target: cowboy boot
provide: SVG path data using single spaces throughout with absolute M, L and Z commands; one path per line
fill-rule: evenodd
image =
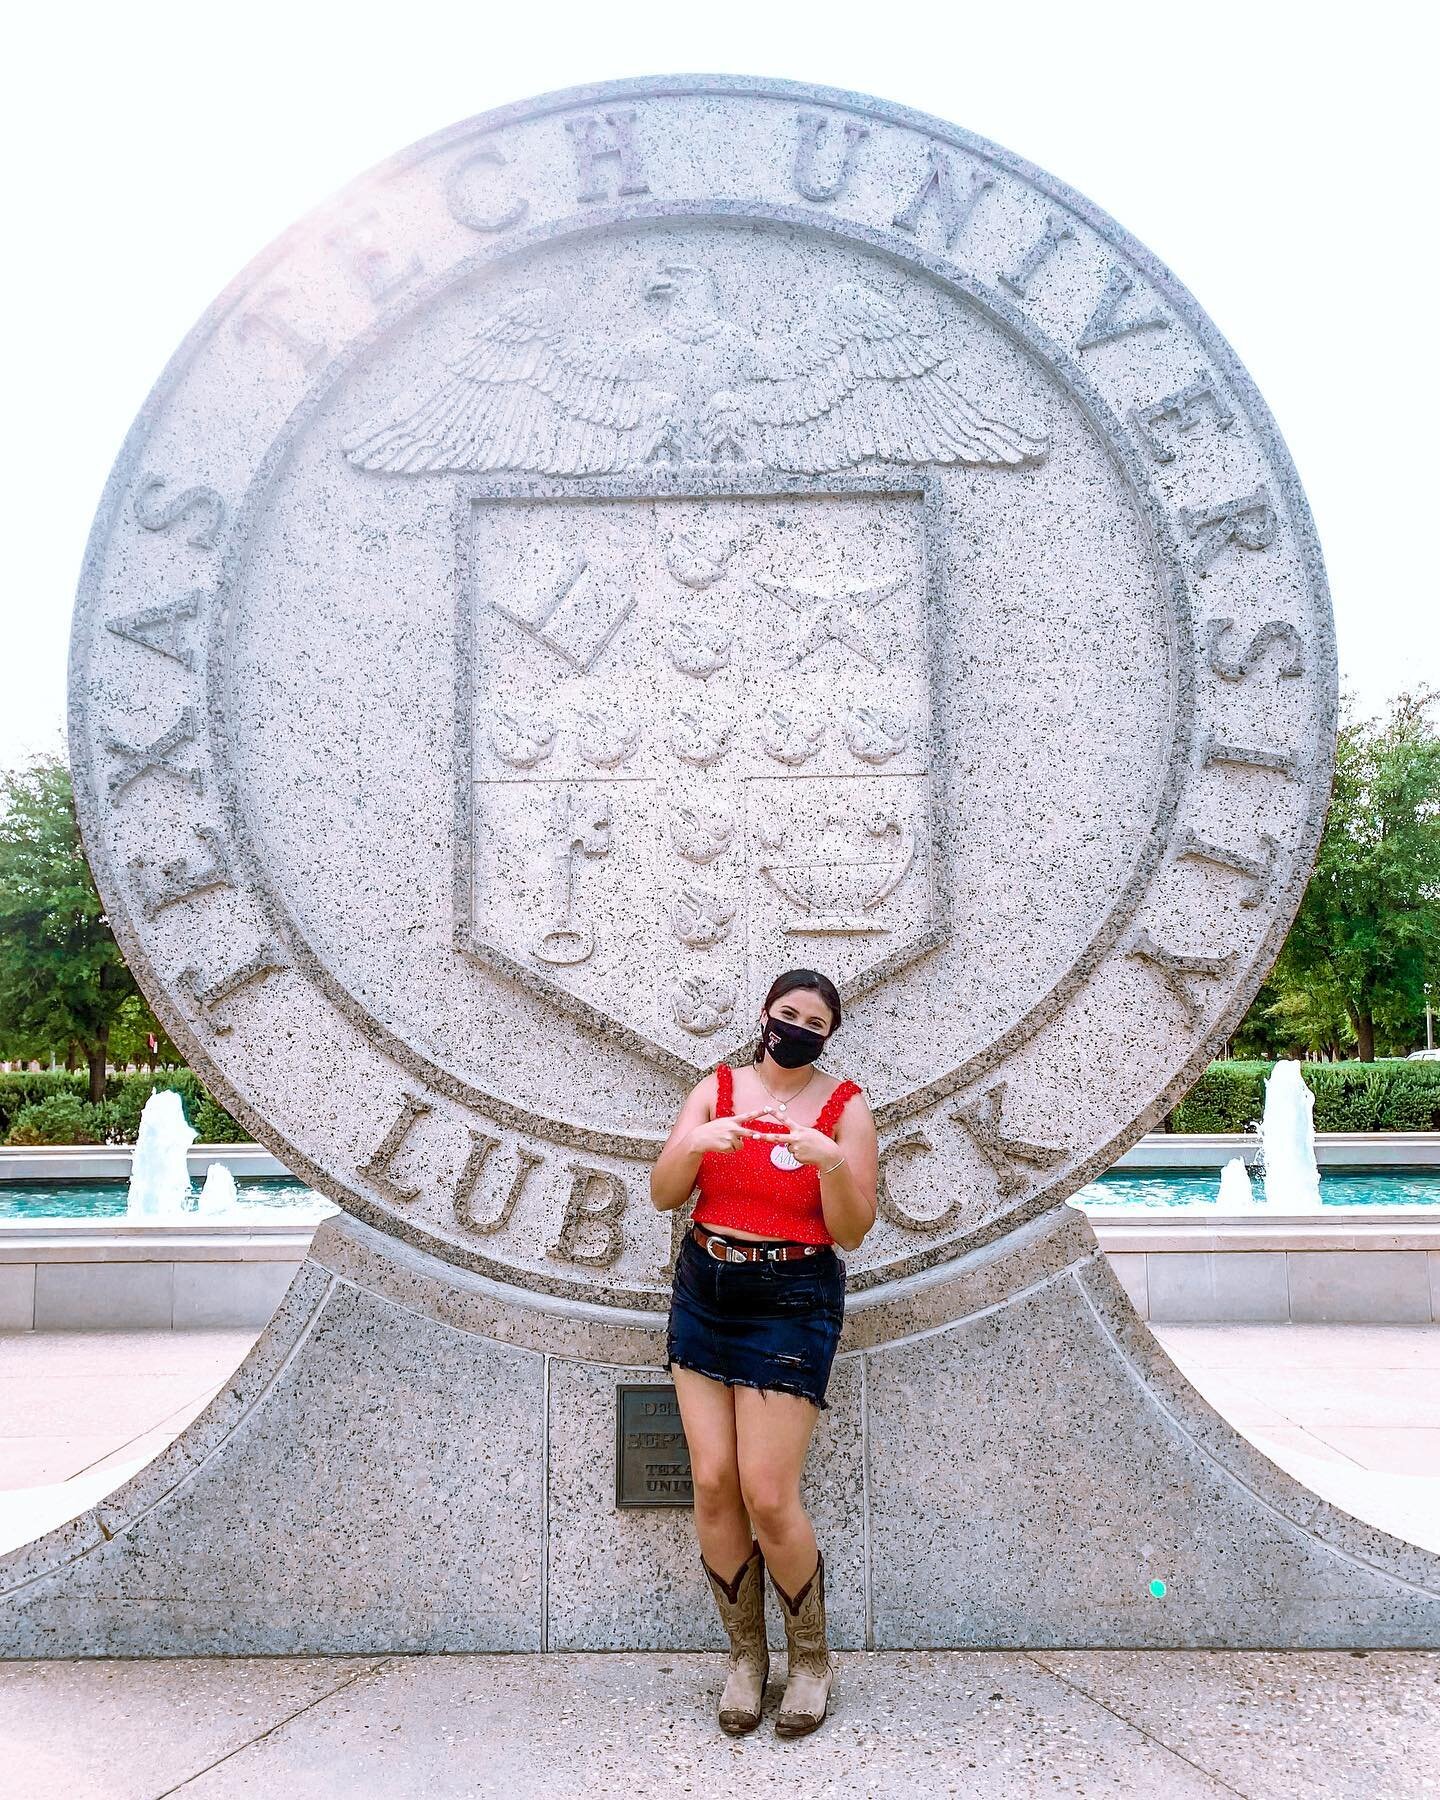
M 834 1691 L 839 1660 L 827 1647 L 823 1557 L 820 1553 L 815 1571 L 792 1600 L 770 1573 L 780 1601 L 788 1648 L 788 1680 L 774 1728 L 777 1737 L 795 1737 L 815 1730 L 825 1717 L 828 1698 Z
M 769 1669 L 769 1657 L 764 1618 L 764 1560 L 758 1541 L 752 1540 L 752 1550 L 731 1581 L 719 1576 L 701 1557 L 731 1648 L 727 1676 L 719 1701 L 718 1722 L 725 1732 L 735 1736 L 752 1730 L 759 1724 Z

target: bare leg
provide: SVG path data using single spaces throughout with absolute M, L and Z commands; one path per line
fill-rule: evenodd
M 738 1467 L 734 1395 L 738 1390 L 675 1364 L 670 1371 L 675 1386 L 691 1461 L 696 1532 L 702 1557 L 714 1572 L 727 1581 L 733 1577 L 751 1553 L 752 1531 L 742 1498 Z
M 811 1401 L 789 1393 L 736 1386 L 734 1392 L 738 1466 L 742 1498 L 772 1577 L 786 1593 L 794 1596 L 816 1570 L 819 1549 L 813 1527 L 800 1498 L 799 1482 L 819 1410 Z

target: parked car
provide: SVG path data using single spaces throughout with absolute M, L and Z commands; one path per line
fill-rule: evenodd
M 1405 1060 L 1427 1060 L 1440 1061 L 1440 1049 L 1424 1049 L 1410 1053 Z

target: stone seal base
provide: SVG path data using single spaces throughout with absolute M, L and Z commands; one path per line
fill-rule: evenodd
M 0 1655 L 27 1657 L 723 1648 L 687 1509 L 618 1511 L 613 1507 L 614 1384 L 662 1377 L 664 1316 L 536 1301 L 416 1251 L 342 1215 L 324 1222 L 276 1315 L 230 1383 L 170 1447 L 100 1505 L 0 1561 Z M 1440 1648 L 1440 1558 L 1356 1520 L 1294 1482 L 1211 1409 L 1155 1342 L 1106 1264 L 1084 1215 L 1064 1205 L 995 1244 L 851 1306 L 803 1487 L 826 1557 L 827 1605 L 836 1648 L 1099 1647 Z M 597 1322 L 614 1360 L 594 1360 Z M 771 1643 L 784 1646 L 772 1595 Z

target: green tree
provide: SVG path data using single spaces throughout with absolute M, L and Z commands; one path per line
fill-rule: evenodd
M 1410 1041 L 1423 1014 L 1425 982 L 1440 977 L 1440 738 L 1433 717 L 1440 693 L 1426 686 L 1395 698 L 1388 718 L 1355 717 L 1349 695 L 1342 709 L 1332 796 L 1316 867 L 1273 973 L 1270 1017 L 1317 1047 L 1333 1043 L 1333 1020 L 1341 1008 L 1354 1035 L 1359 1060 L 1374 1061 L 1377 1037 L 1401 1046 Z
M 123 1006 L 112 1028 L 109 1046 L 109 1060 L 116 1068 L 133 1064 L 153 1070 L 161 1066 L 183 1066 L 186 1058 L 171 1039 L 143 996 L 137 991 Z
M 133 1013 L 140 994 L 112 935 L 80 841 L 69 770 L 61 756 L 41 755 L 23 767 L 0 774 L 0 1039 L 18 1055 L 64 1054 L 72 1044 L 88 1067 L 90 1101 L 103 1100 L 111 1033 Z

